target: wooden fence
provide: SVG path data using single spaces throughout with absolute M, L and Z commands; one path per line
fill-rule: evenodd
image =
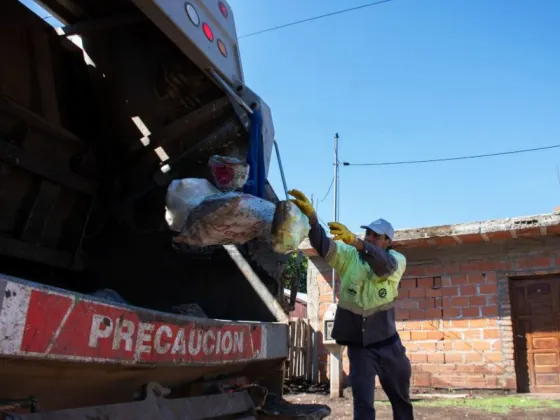
M 312 358 L 313 336 L 308 319 L 294 318 L 289 321 L 289 335 L 290 339 L 289 358 L 289 364 L 285 374 L 286 379 L 290 379 L 303 378 L 310 381 L 312 377 Z

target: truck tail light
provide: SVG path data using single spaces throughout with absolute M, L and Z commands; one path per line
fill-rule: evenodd
M 185 2 L 185 9 L 188 16 L 191 21 L 194 25 L 198 27 L 200 23 L 200 19 L 198 14 L 196 10 L 193 5 L 187 2 L 186 4 Z
M 219 7 L 220 11 L 223 16 L 223 17 L 227 19 L 228 15 L 228 10 L 224 3 L 220 1 L 219 3 Z
M 204 33 L 210 42 L 214 40 L 214 36 L 213 32 L 211 28 L 207 23 L 203 23 L 202 28 Z

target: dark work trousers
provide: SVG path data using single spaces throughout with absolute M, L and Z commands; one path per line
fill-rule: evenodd
M 380 384 L 387 395 L 392 406 L 394 420 L 413 420 L 413 408 L 410 399 L 410 393 L 411 365 L 400 339 L 394 343 L 378 348 L 365 348 L 357 346 L 348 346 L 348 353 L 350 368 L 350 378 L 353 397 L 354 420 L 375 420 L 374 398 L 375 377 L 379 376 Z

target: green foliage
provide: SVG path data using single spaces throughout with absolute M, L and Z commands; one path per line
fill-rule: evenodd
M 293 253 L 288 260 L 284 274 L 284 287 L 290 289 L 292 280 L 296 276 L 297 272 L 297 253 Z M 307 292 L 307 274 L 308 260 L 306 256 L 302 256 L 299 273 L 300 277 L 299 289 L 298 292 L 305 293 Z

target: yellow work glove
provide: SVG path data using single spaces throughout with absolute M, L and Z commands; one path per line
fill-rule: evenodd
M 334 236 L 333 240 L 340 240 L 349 245 L 354 244 L 355 240 L 355 235 L 349 231 L 347 227 L 340 223 L 332 222 L 327 224 L 330 229 L 330 233 Z
M 312 204 L 304 194 L 298 190 L 288 190 L 288 194 L 296 198 L 291 200 L 300 210 L 304 214 L 308 217 L 312 217 L 315 213 L 315 211 Z

